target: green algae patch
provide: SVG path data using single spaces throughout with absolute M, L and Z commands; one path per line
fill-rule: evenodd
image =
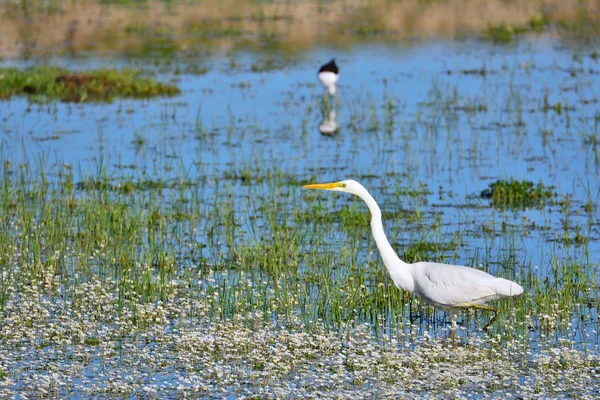
M 179 88 L 173 85 L 158 82 L 154 80 L 143 76 L 139 71 L 107 69 L 75 72 L 61 68 L 44 66 L 25 69 L 7 68 L 0 68 L 0 99 L 8 99 L 14 96 L 27 96 L 30 100 L 38 102 L 52 100 L 59 100 L 65 102 L 80 102 L 111 101 L 117 98 L 151 98 L 161 96 L 174 96 L 180 92 Z
M 541 183 L 535 184 L 530 181 L 511 180 L 498 180 L 490 184 L 489 187 L 481 192 L 480 197 L 491 200 L 493 206 L 503 208 L 513 208 L 542 207 L 556 195 L 554 191 L 555 186 L 547 186 Z

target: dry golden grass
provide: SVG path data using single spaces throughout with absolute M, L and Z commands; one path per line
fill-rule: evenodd
M 161 49 L 168 52 L 184 48 L 192 48 L 196 50 L 224 51 L 254 46 L 267 46 L 294 51 L 301 51 L 320 44 L 347 45 L 366 36 L 383 40 L 400 41 L 409 38 L 429 38 L 484 34 L 491 24 L 521 25 L 535 17 L 543 17 L 545 21 L 572 21 L 583 18 L 594 19 L 600 9 L 598 0 L 539 0 L 519 1 L 497 0 L 397 1 L 375 0 L 367 1 L 355 0 L 323 2 L 315 1 L 293 2 L 276 1 L 265 3 L 233 0 L 193 2 L 170 6 L 158 1 L 141 2 L 136 5 L 101 4 L 95 0 L 43 2 L 54 6 L 23 7 L 27 2 L 13 0 L 0 2 L 0 56 L 17 57 L 87 51 L 94 53 L 123 52 L 143 53 L 149 49 Z

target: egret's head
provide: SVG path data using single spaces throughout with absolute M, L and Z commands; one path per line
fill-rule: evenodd
M 365 188 L 355 180 L 344 180 L 339 182 L 327 183 L 323 183 L 311 184 L 302 186 L 303 188 L 310 189 L 316 189 L 336 191 L 347 192 L 347 193 L 358 194 Z

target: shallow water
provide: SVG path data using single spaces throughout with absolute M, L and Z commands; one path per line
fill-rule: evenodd
M 111 104 L 62 104 L 29 105 L 26 99 L 15 99 L 2 103 L 4 157 L 14 163 L 43 159 L 50 163 L 66 163 L 88 175 L 100 161 L 109 168 L 131 168 L 161 177 L 166 167 L 187 171 L 190 177 L 208 177 L 252 165 L 273 166 L 302 180 L 312 176 L 321 181 L 357 178 L 370 188 L 383 207 L 394 208 L 384 200 L 396 183 L 421 182 L 430 189 L 425 208 L 443 213 L 446 224 L 460 219 L 467 196 L 477 195 L 496 179 L 512 178 L 554 185 L 559 196 L 569 196 L 577 205 L 596 200 L 599 191 L 600 151 L 597 141 L 599 119 L 595 89 L 599 65 L 587 51 L 574 50 L 551 41 L 536 41 L 504 47 L 469 41 L 418 44 L 413 47 L 359 47 L 347 53 L 334 54 L 341 66 L 340 95 L 336 107 L 339 130 L 333 138 L 321 135 L 317 129 L 327 114 L 321 104 L 322 89 L 316 81 L 314 70 L 333 53 L 321 49 L 290 62 L 285 69 L 259 73 L 249 71 L 255 57 L 239 56 L 232 71 L 229 60 L 214 60 L 206 75 L 158 74 L 159 79 L 176 81 L 184 93 L 176 98 L 141 101 L 120 99 Z M 552 210 L 531 210 L 520 214 L 534 223 L 551 225 L 556 219 Z M 103 65 L 100 59 L 77 61 L 57 60 L 57 64 L 78 68 Z M 527 246 L 527 258 L 533 265 L 544 265 L 544 258 Z M 599 258 L 597 240 L 590 241 L 590 258 Z M 562 111 L 544 110 L 544 104 L 561 103 Z M 591 238 L 599 238 L 597 219 L 590 230 Z M 494 211 L 486 208 L 473 213 L 489 215 Z
M 497 46 L 477 41 L 418 43 L 408 46 L 357 46 L 345 52 L 317 50 L 287 61 L 283 69 L 252 73 L 252 66 L 261 61 L 257 55 L 245 54 L 209 60 L 207 74 L 176 74 L 173 67 L 146 67 L 160 80 L 177 82 L 183 93 L 174 99 L 118 100 L 110 104 L 29 104 L 25 98 L 2 102 L 1 158 L 14 164 L 28 163 L 50 172 L 62 163 L 73 167 L 78 182 L 95 176 L 103 168 L 115 182 L 129 176 L 170 181 L 184 177 L 200 184 L 203 199 L 225 189 L 234 193 L 233 210 L 242 220 L 235 245 L 253 240 L 264 244 L 274 239 L 256 236 L 251 223 L 266 224 L 259 207 L 253 209 L 250 199 L 281 201 L 304 210 L 319 206 L 333 213 L 351 204 L 363 212 L 363 206 L 349 197 L 322 192 L 310 197 L 299 189 L 300 182 L 356 179 L 365 184 L 387 213 L 405 211 L 424 215 L 417 225 L 396 218 L 384 222 L 391 242 L 400 250 L 422 240 L 444 244 L 457 238 L 459 245 L 432 255 L 449 263 L 478 266 L 495 274 L 523 277 L 530 273 L 546 285 L 562 285 L 553 268 L 568 262 L 577 263 L 596 285 L 589 288 L 589 307 L 583 306 L 572 316 L 568 339 L 577 353 L 570 358 L 593 370 L 598 361 L 598 262 L 600 258 L 598 206 L 600 191 L 600 151 L 597 85 L 600 68 L 591 52 L 544 38 L 510 46 Z M 348 377 L 355 371 L 370 371 L 368 363 L 346 368 L 339 390 L 328 391 L 315 379 L 293 377 L 317 371 L 317 376 L 333 376 L 338 361 L 320 359 L 320 344 L 303 350 L 317 361 L 290 365 L 290 375 L 280 376 L 285 387 L 274 385 L 272 391 L 256 389 L 277 364 L 253 368 L 229 353 L 219 358 L 213 342 L 220 326 L 212 313 L 190 314 L 169 310 L 181 319 L 168 319 L 119 344 L 119 358 L 106 345 L 65 347 L 77 362 L 67 362 L 80 396 L 88 388 L 122 394 L 151 390 L 217 396 L 213 385 L 224 387 L 223 392 L 281 397 L 296 387 L 340 396 L 360 389 L 364 395 L 418 397 L 424 393 L 415 387 L 400 391 L 382 381 L 374 386 Z M 557 203 L 539 209 L 511 210 L 494 209 L 478 195 L 493 181 L 510 178 L 556 186 Z M 388 315 L 380 331 L 402 336 L 401 343 L 376 344 L 382 338 L 360 331 L 351 333 L 372 347 L 374 357 L 396 357 L 391 365 L 409 375 L 413 348 L 426 353 L 443 342 L 414 338 L 414 325 L 422 325 L 420 332 L 439 334 L 425 319 L 397 332 L 389 327 L 396 320 Z M 325 253 L 351 252 L 353 262 L 383 268 L 366 227 L 356 231 L 337 223 L 314 235 L 325 241 L 317 245 Z M 198 289 L 232 285 L 259 277 L 268 281 L 268 273 L 247 276 L 233 268 L 221 270 L 233 243 L 206 238 L 207 226 L 199 227 L 195 240 L 204 245 L 201 253 L 216 270 L 213 283 L 198 282 Z M 322 135 L 318 128 L 329 111 L 314 72 L 334 54 L 340 66 L 339 97 L 335 105 L 338 129 L 335 135 Z M 543 361 L 526 376 L 517 363 L 513 366 L 510 385 L 481 389 L 480 383 L 450 386 L 493 397 L 524 390 L 545 371 Z M 562 355 L 553 354 L 537 329 L 532 330 L 529 347 L 515 350 L 520 356 L 560 363 Z M 55 63 L 72 68 L 139 65 L 139 60 L 57 59 Z M 242 352 L 256 346 L 266 352 L 277 343 L 274 323 L 255 330 L 269 339 L 258 344 L 250 333 Z M 564 396 L 581 387 L 597 394 L 598 383 L 573 382 L 563 376 Z M 307 291 L 305 310 L 317 310 L 319 291 L 316 286 Z M 348 337 L 331 354 L 370 358 L 348 347 Z M 241 378 L 219 384 L 205 384 L 210 379 L 221 382 L 217 364 Z M 72 305 L 54 297 L 50 314 L 58 316 Z M 96 371 L 123 383 L 125 388 L 106 388 Z M 269 172 L 288 179 L 284 189 L 261 177 Z M 576 227 L 589 239 L 583 244 L 566 243 L 565 236 L 573 237 Z M 355 272 L 344 266 L 330 273 L 340 283 Z M 23 348 L 21 356 L 30 361 L 39 355 L 35 347 Z M 320 333 L 316 340 L 337 342 L 340 333 Z M 22 375 L 16 386 L 42 382 L 41 378 Z M 209 346 L 212 359 L 193 352 L 196 347 Z M 452 354 L 438 365 L 440 374 L 452 364 Z M 476 347 L 485 349 L 491 340 L 475 336 Z M 189 351 L 191 355 L 178 366 L 171 363 Z M 310 274 L 310 266 L 299 262 L 300 274 Z M 110 318 L 103 329 L 112 330 L 118 323 Z M 551 343 L 561 345 L 564 337 L 557 333 Z M 237 322 L 226 329 L 238 330 L 247 325 Z M 56 356 L 56 346 L 48 349 L 48 360 Z M 295 338 L 286 336 L 283 340 L 290 349 Z M 499 355 L 508 364 L 510 349 Z M 460 376 L 470 377 L 466 362 Z M 594 204 L 592 212 L 583 211 L 587 202 Z M 217 372 L 198 373 L 209 365 Z M 192 393 L 176 387 L 193 385 Z M 291 331 L 303 329 L 296 320 Z M 132 379 L 126 374 L 133 364 Z M 564 199 L 571 201 L 565 212 Z M 430 382 L 431 375 L 418 378 Z

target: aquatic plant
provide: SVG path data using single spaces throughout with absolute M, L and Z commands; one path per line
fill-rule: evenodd
M 149 78 L 143 77 L 140 72 L 129 70 L 115 70 L 69 71 L 64 68 L 42 66 L 23 69 L 11 68 L 0 68 L 0 99 L 7 99 L 13 96 L 26 96 L 32 101 L 53 100 L 60 100 L 66 102 L 108 101 L 118 97 L 129 98 L 147 98 L 159 96 L 172 96 L 178 94 L 179 90 L 176 86 L 157 82 Z
M 511 179 L 507 180 L 498 180 L 490 184 L 489 187 L 481 192 L 480 197 L 491 200 L 493 207 L 511 207 L 515 208 L 536 207 L 542 207 L 550 200 L 556 196 L 554 192 L 555 186 L 547 186 L 541 183 L 535 184 L 530 181 L 521 181 Z

